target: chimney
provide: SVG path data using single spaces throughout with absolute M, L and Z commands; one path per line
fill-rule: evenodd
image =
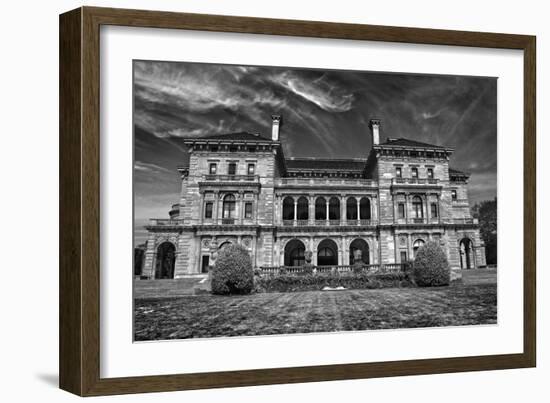
M 369 124 L 372 134 L 372 144 L 377 146 L 380 142 L 379 130 L 381 122 L 381 120 L 379 119 L 370 119 Z
M 281 115 L 271 115 L 272 121 L 272 140 L 275 141 L 279 141 L 279 134 L 281 119 Z

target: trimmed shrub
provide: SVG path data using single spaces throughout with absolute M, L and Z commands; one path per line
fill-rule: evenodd
M 334 288 L 340 286 L 349 289 L 371 289 L 397 287 L 409 287 L 414 286 L 407 273 L 382 273 L 378 274 L 358 273 L 350 272 L 346 273 L 330 272 L 307 274 L 282 274 L 275 276 L 256 277 L 254 286 L 256 292 L 286 292 L 309 291 L 316 291 L 321 290 L 325 287 L 330 287 Z
M 211 289 L 213 294 L 247 294 L 252 291 L 254 284 L 254 274 L 251 259 L 247 250 L 240 245 L 232 245 L 227 246 L 220 250 L 214 267 L 211 272 Z
M 420 247 L 417 253 L 413 265 L 413 276 L 417 285 L 425 287 L 430 286 L 444 286 L 450 284 L 450 267 L 445 253 L 437 242 L 431 241 Z

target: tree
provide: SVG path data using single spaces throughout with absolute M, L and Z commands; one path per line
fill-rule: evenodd
M 485 244 L 486 260 L 487 264 L 497 264 L 497 197 L 493 200 L 483 201 L 475 205 L 472 209 L 472 213 L 474 217 L 479 219 L 480 229 L 480 234 Z
M 450 284 L 450 267 L 445 253 L 439 245 L 439 243 L 434 241 L 430 241 L 418 249 L 413 265 L 413 274 L 416 284 L 423 287 L 430 286 L 441 286 Z
M 211 274 L 211 283 L 212 293 L 217 294 L 249 294 L 253 288 L 253 269 L 251 259 L 249 253 L 243 246 L 231 244 L 222 248 L 218 255 L 217 259 Z

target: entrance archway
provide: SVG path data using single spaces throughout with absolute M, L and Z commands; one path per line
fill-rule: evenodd
M 318 247 L 317 256 L 317 265 L 322 266 L 334 266 L 338 265 L 338 249 L 337 244 L 333 240 L 329 239 L 325 239 L 319 243 Z
M 474 262 L 473 246 L 471 240 L 468 238 L 463 238 L 460 242 L 459 250 L 460 254 L 460 261 L 461 269 L 471 269 L 475 267 Z
M 305 265 L 305 247 L 302 241 L 294 239 L 290 241 L 285 245 L 284 256 L 284 266 L 301 266 Z
M 355 263 L 354 252 L 359 249 L 362 253 L 362 259 L 361 259 L 363 263 L 368 265 L 370 261 L 369 258 L 369 247 L 367 242 L 362 239 L 358 238 L 354 240 L 350 243 L 349 254 L 349 261 L 351 266 Z
M 175 257 L 176 257 L 175 250 L 175 246 L 170 242 L 164 242 L 158 246 L 157 251 L 156 259 L 155 276 L 156 279 L 174 279 Z

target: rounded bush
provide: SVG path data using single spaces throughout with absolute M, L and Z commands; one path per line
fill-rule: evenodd
M 450 267 L 445 253 L 437 242 L 431 241 L 420 247 L 417 253 L 413 265 L 413 276 L 415 281 L 418 286 L 442 286 L 450 284 Z
M 247 294 L 252 291 L 254 283 L 254 274 L 251 259 L 247 250 L 242 245 L 232 245 L 227 246 L 220 250 L 213 269 L 211 273 L 211 289 L 213 294 Z

